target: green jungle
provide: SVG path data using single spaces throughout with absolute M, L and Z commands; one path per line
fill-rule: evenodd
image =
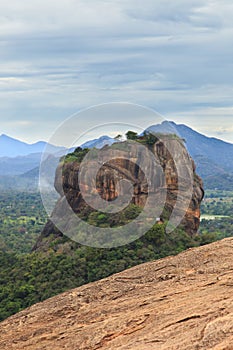
M 155 225 L 142 237 L 134 242 L 122 247 L 107 249 L 85 247 L 73 242 L 66 237 L 61 237 L 52 241 L 47 252 L 31 252 L 47 220 L 47 216 L 43 208 L 40 193 L 14 192 L 2 192 L 0 196 L 0 262 L 1 266 L 0 273 L 0 321 L 13 314 L 31 305 L 69 289 L 106 277 L 112 274 L 141 263 L 176 254 L 188 248 L 202 245 L 230 236 L 233 231 L 233 191 L 207 190 L 201 209 L 202 213 L 199 235 L 192 239 L 182 230 L 178 229 L 171 234 L 167 235 L 165 229 L 166 222 L 161 225 Z M 100 226 L 109 224 L 107 216 L 93 212 L 87 219 L 90 223 Z M 139 208 L 133 204 L 121 219 L 122 223 L 138 215 Z

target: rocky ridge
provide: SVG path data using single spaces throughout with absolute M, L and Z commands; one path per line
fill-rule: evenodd
M 228 238 L 221 241 L 197 248 L 190 249 L 176 256 L 170 257 L 140 265 L 99 281 L 74 289 L 35 305 L 11 317 L 0 324 L 0 349 L 31 350 L 74 349 L 85 350 L 110 349 L 129 350 L 229 350 L 233 349 L 233 296 L 232 292 L 233 282 L 233 262 L 232 258 L 233 244 L 233 238 Z

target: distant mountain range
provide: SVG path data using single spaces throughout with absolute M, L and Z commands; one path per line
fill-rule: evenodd
M 25 156 L 34 153 L 39 153 L 43 152 L 44 148 L 45 148 L 46 142 L 40 141 L 36 143 L 32 144 L 28 144 L 26 143 L 10 137 L 4 134 L 3 133 L 0 137 L 0 157 L 8 157 Z
M 190 154 L 196 163 L 198 168 L 199 173 L 205 176 L 213 174 L 212 170 L 210 174 L 206 174 L 206 169 L 201 168 L 206 168 L 207 164 L 211 164 L 214 170 L 214 173 L 233 172 L 233 144 L 226 142 L 216 138 L 206 136 L 195 131 L 189 127 L 183 124 L 176 124 L 173 122 L 164 121 L 164 122 L 158 125 L 154 125 L 148 128 L 147 131 L 159 133 L 174 133 L 184 139 L 187 148 Z
M 94 147 L 99 149 L 106 145 L 111 145 L 115 142 L 117 142 L 117 140 L 105 135 L 99 138 L 91 140 L 86 142 L 81 145 L 82 148 L 94 148 Z
M 220 140 L 216 138 L 208 137 L 197 132 L 185 125 L 172 122 L 165 121 L 160 124 L 151 126 L 145 131 L 157 133 L 171 133 L 176 134 L 185 140 L 185 144 L 197 167 L 197 173 L 204 179 L 205 187 L 210 188 L 228 189 L 233 190 L 233 144 Z M 12 188 L 27 189 L 33 189 L 37 186 L 39 170 L 40 159 L 46 143 L 42 141 L 32 144 L 25 143 L 5 135 L 0 135 L 0 189 Z M 105 145 L 110 145 L 118 141 L 106 135 L 93 140 L 88 141 L 81 145 L 82 148 L 101 148 Z M 58 158 L 62 147 L 51 146 L 52 153 L 57 153 Z
M 19 175 L 31 170 L 32 169 L 39 166 L 41 157 L 41 153 L 34 153 L 27 155 L 23 156 L 9 157 L 0 157 L 0 175 L 7 175 L 5 176 L 12 175 Z
M 3 190 L 7 189 L 28 190 L 32 191 L 38 189 L 39 168 L 40 166 L 41 156 L 47 144 L 48 143 L 42 141 L 32 144 L 28 144 L 3 134 L 0 137 L 0 189 Z M 101 148 L 105 145 L 109 145 L 117 141 L 108 136 L 102 136 L 100 138 L 88 141 L 81 145 L 82 148 Z M 49 149 L 58 159 L 64 152 L 65 148 L 49 145 Z M 70 152 L 74 151 L 75 147 L 69 150 Z
M 38 155 L 41 155 L 48 143 L 41 141 L 31 144 L 26 143 L 3 134 L 0 137 L 0 161 L 8 158 L 25 157 L 24 160 L 29 156 L 30 160 L 33 156 L 34 153 L 36 159 Z M 94 139 L 86 142 L 81 145 L 82 148 L 91 148 L 95 147 L 97 148 L 101 148 L 105 145 L 110 145 L 117 141 L 109 136 L 104 135 L 97 139 Z M 53 153 L 55 153 L 65 149 L 64 147 L 60 147 L 51 145 L 49 145 L 49 150 Z M 72 147 L 71 151 L 74 149 Z

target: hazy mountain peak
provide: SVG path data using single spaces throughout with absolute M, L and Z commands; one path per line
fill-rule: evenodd
M 153 125 L 145 130 L 160 133 L 171 133 L 176 134 L 185 140 L 185 144 L 190 154 L 197 165 L 197 173 L 204 178 L 208 176 L 215 176 L 222 175 L 215 187 L 218 187 L 224 173 L 233 172 L 233 144 L 221 140 L 213 137 L 206 136 L 196 131 L 184 124 L 177 124 L 172 121 L 165 120 L 161 124 Z M 35 162 L 30 155 L 30 160 L 21 159 L 21 166 L 16 167 L 16 160 L 12 157 L 25 156 L 34 153 L 42 153 L 47 143 L 40 141 L 31 145 L 13 138 L 3 133 L 0 137 L 0 163 L 0 175 L 7 174 L 15 174 L 27 172 L 30 168 L 30 162 L 31 164 L 31 169 L 35 168 L 39 161 L 36 155 Z M 88 141 L 81 145 L 82 148 L 101 148 L 106 145 L 110 145 L 117 141 L 106 134 L 101 137 Z M 62 149 L 54 146 L 54 153 Z M 3 157 L 8 157 L 8 159 L 3 159 Z M 50 151 L 52 150 L 53 146 L 51 146 Z
M 29 144 L 9 136 L 3 133 L 0 137 L 0 157 L 8 157 L 13 158 L 11 157 L 26 156 L 35 153 L 42 153 L 47 143 L 44 141 L 39 141 L 35 143 Z M 58 151 L 61 149 L 65 149 L 63 147 L 59 147 L 53 146 L 51 144 L 51 150 Z
M 96 139 L 93 139 L 82 144 L 81 147 L 82 148 L 101 148 L 106 145 L 110 145 L 117 141 L 115 139 L 110 137 L 106 135 L 104 135 Z

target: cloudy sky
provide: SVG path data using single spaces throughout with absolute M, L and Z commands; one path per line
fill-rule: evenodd
M 58 0 L 54 1 L 48 0 L 11 0 L 0 3 L 0 132 L 30 142 L 48 139 L 59 124 L 69 116 L 92 105 L 110 102 L 126 101 L 143 105 L 156 110 L 167 119 L 186 124 L 203 133 L 233 142 L 233 0 Z

